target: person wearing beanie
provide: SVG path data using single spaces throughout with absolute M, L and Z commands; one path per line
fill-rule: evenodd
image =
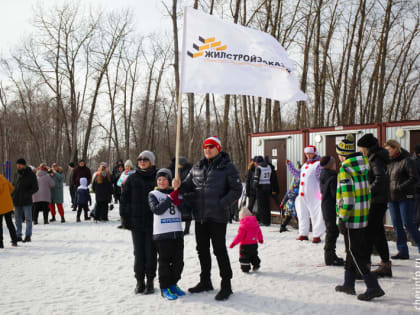
M 64 210 L 63 206 L 64 198 L 63 193 L 64 195 L 63 188 L 65 179 L 65 175 L 63 173 L 63 169 L 55 163 L 53 163 L 49 172 L 50 175 L 55 182 L 55 186 L 51 190 L 51 202 L 49 205 L 49 207 L 52 217 L 49 222 L 54 222 L 57 220 L 55 219 L 56 211 L 55 209 L 57 205 L 57 208 L 61 218 L 61 223 L 65 223 Z
M 185 292 L 180 289 L 177 284 L 181 277 L 184 264 L 183 259 L 184 242 L 183 239 L 184 234 L 182 228 L 181 201 L 179 197 L 179 191 L 169 187 L 172 180 L 172 174 L 169 169 L 163 168 L 158 170 L 156 176 L 157 184 L 157 188 L 149 193 L 148 199 L 150 208 L 154 216 L 153 225 L 153 240 L 158 253 L 159 270 L 158 268 L 161 296 L 169 300 L 174 300 L 181 296 L 185 296 Z
M 304 153 L 306 157 L 306 161 L 299 170 L 295 168 L 292 162 L 286 159 L 287 168 L 294 178 L 299 178 L 300 183 L 299 190 L 299 195 L 296 199 L 295 203 L 299 224 L 299 237 L 296 239 L 301 241 L 308 240 L 308 236 L 310 227 L 310 219 L 312 223 L 312 230 L 313 236 L 312 243 L 316 244 L 321 242 L 321 237 L 325 231 L 325 224 L 322 216 L 320 192 L 319 180 L 321 171 L 320 160 L 316 147 L 312 145 L 310 145 L 304 148 Z
M 16 161 L 16 165 L 17 171 L 14 177 L 13 183 L 14 189 L 12 193 L 12 197 L 14 206 L 17 241 L 22 241 L 22 227 L 23 215 L 25 218 L 26 229 L 25 234 L 25 240 L 30 240 L 32 235 L 32 195 L 38 191 L 38 182 L 36 176 L 30 167 L 26 166 L 26 162 L 23 158 Z
M 420 180 L 418 180 L 417 183 L 416 187 L 415 200 L 416 207 L 415 212 L 415 222 L 418 228 L 419 226 L 420 228 Z M 415 147 L 413 158 L 415 166 L 417 170 L 420 179 L 420 144 L 417 144 Z
M 320 163 L 322 169 L 320 176 L 320 186 L 322 197 L 321 205 L 323 217 L 326 225 L 326 233 L 324 251 L 324 259 L 326 265 L 339 266 L 344 266 L 344 260 L 336 256 L 336 242 L 339 235 L 339 231 L 336 222 L 336 202 L 337 180 L 336 163 L 334 157 L 330 156 L 325 156 L 321 158 Z
M 271 182 L 272 168 L 268 165 L 262 156 L 257 156 L 254 158 L 255 168 L 255 172 L 253 180 L 253 186 L 256 187 L 257 211 L 257 219 L 262 225 L 266 226 L 270 226 L 271 222 L 270 199 L 273 190 Z
M 243 207 L 239 213 L 240 225 L 237 234 L 228 248 L 233 248 L 235 245 L 240 244 L 239 253 L 240 251 L 239 261 L 241 266 L 241 270 L 245 273 L 248 273 L 251 269 L 251 264 L 253 271 L 257 271 L 260 267 L 261 261 L 258 255 L 258 242 L 262 244 L 263 242 L 263 237 L 262 232 L 258 223 L 256 219 L 248 209 L 249 208 Z
M 369 133 L 361 137 L 357 143 L 360 152 L 368 159 L 369 163 L 368 181 L 369 181 L 371 196 L 371 202 L 368 217 L 367 235 L 369 248 L 369 257 L 373 252 L 373 247 L 375 247 L 381 258 L 381 265 L 374 272 L 379 277 L 392 277 L 392 271 L 388 245 L 385 232 L 384 223 L 384 218 L 387 208 L 387 202 L 389 201 L 390 187 L 390 182 L 389 177 L 386 171 L 386 166 L 389 162 L 389 154 L 387 150 L 379 146 L 378 139 Z
M 407 245 L 406 229 L 411 238 L 416 244 L 418 250 L 420 253 L 420 233 L 414 222 L 416 184 L 419 176 L 414 162 L 410 157 L 409 152 L 402 148 L 398 141 L 391 139 L 386 141 L 384 147 L 389 152 L 390 160 L 387 166 L 387 173 L 390 179 L 390 199 L 388 203 L 393 226 L 397 241 L 396 242 L 398 253 L 390 258 L 393 260 L 402 259 L 409 259 L 409 249 Z
M 370 271 L 368 266 L 370 255 L 368 245 L 366 242 L 366 231 L 368 223 L 368 216 L 371 196 L 369 188 L 368 178 L 369 164 L 367 158 L 360 153 L 355 151 L 353 135 L 347 135 L 337 146 L 336 151 L 341 162 L 341 166 L 337 178 L 337 213 L 339 217 L 339 230 L 344 235 L 346 254 L 344 280 L 344 284 L 336 286 L 335 291 L 355 295 L 355 282 L 358 271 L 363 278 L 367 287 L 366 292 L 358 295 L 358 299 L 367 301 L 385 294 L 379 285 L 376 275 Z
M 256 200 L 256 188 L 254 180 L 255 172 L 255 161 L 254 163 L 255 156 L 251 161 L 248 166 L 248 172 L 246 178 L 246 195 L 248 199 L 248 209 L 252 212 L 254 211 L 254 207 Z
M 282 224 L 280 226 L 280 233 L 288 231 L 287 226 L 293 218 L 297 217 L 296 209 L 295 205 L 295 201 L 299 194 L 299 187 L 300 185 L 299 178 L 293 178 L 293 181 L 288 190 L 285 194 L 281 202 L 279 207 L 283 217 L 284 217 Z
M 134 252 L 134 270 L 137 283 L 134 291 L 136 295 L 141 293 L 150 294 L 154 293 L 154 279 L 156 275 L 157 263 L 157 254 L 155 246 L 153 242 L 153 215 L 148 200 L 149 192 L 153 191 L 156 186 L 156 176 L 157 170 L 155 166 L 155 155 L 149 151 L 143 151 L 138 155 L 137 162 L 137 166 L 135 172 L 129 176 L 123 186 L 120 205 L 121 225 L 126 229 L 131 230 Z
M 190 293 L 196 293 L 213 290 L 211 279 L 211 265 L 210 240 L 216 256 L 221 278 L 221 289 L 214 298 L 219 301 L 227 300 L 232 293 L 231 283 L 232 273 L 228 252 L 226 246 L 226 238 L 227 224 L 230 218 L 232 204 L 240 198 L 242 191 L 242 186 L 238 171 L 227 153 L 221 151 L 221 142 L 218 137 L 214 136 L 205 140 L 202 145 L 204 158 L 195 164 L 181 185 L 180 180 L 174 179 L 173 184 L 174 189 L 180 186 L 180 194 L 192 194 L 193 210 L 193 219 L 195 219 L 195 231 L 197 247 L 201 270 L 200 281 L 196 286 L 189 289 Z
M 75 201 L 77 206 L 77 211 L 76 222 L 81 222 L 80 218 L 82 210 L 84 211 L 84 219 L 85 221 L 90 220 L 90 218 L 88 214 L 89 210 L 89 205 L 93 204 L 92 203 L 92 202 L 86 178 L 81 178 L 80 181 L 80 185 L 77 189 Z
M 116 183 L 117 189 L 121 190 L 120 191 L 120 199 L 121 197 L 122 191 L 125 183 L 128 177 L 134 173 L 135 173 L 134 167 L 132 162 L 131 160 L 127 160 L 124 164 L 124 170 L 120 175 L 117 181 L 117 185 Z M 120 224 L 117 228 L 121 229 L 123 228 L 122 224 Z M 121 217 L 121 206 L 119 209 L 120 219 Z

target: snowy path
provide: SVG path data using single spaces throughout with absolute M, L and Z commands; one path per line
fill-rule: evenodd
M 133 262 L 131 237 L 128 231 L 118 229 L 118 207 L 109 213 L 111 221 L 106 223 L 75 222 L 75 212 L 66 211 L 67 224 L 57 223 L 34 226 L 32 243 L 25 244 L 19 243 L 19 247 L 11 249 L 6 226 L 4 233 L 6 248 L 0 251 L 0 277 L 1 281 L 0 314 L 193 314 L 241 314 L 245 313 L 262 314 L 362 314 L 414 314 L 415 290 L 415 259 L 420 259 L 414 247 L 410 247 L 411 260 L 398 262 L 393 270 L 394 278 L 379 281 L 387 295 L 371 302 L 360 302 L 353 296 L 335 293 L 334 286 L 343 282 L 343 269 L 335 267 L 316 267 L 323 264 L 323 244 L 296 241 L 297 231 L 278 233 L 278 226 L 263 227 L 264 241 L 259 250 L 262 261 L 261 271 L 254 274 L 243 274 L 240 270 L 237 247 L 229 251 L 234 275 L 232 282 L 234 294 L 227 302 L 215 302 L 214 297 L 216 291 L 194 295 L 189 295 L 172 302 L 163 300 L 158 292 L 150 296 L 134 295 L 133 291 L 135 284 L 132 268 Z M 194 234 L 185 237 L 185 265 L 180 287 L 185 289 L 196 284 L 199 279 L 199 264 L 195 249 Z M 217 291 L 220 283 L 216 262 L 213 258 L 212 281 Z M 239 224 L 235 223 L 228 227 L 228 245 L 236 233 Z M 344 243 L 340 236 L 337 252 L 339 256 L 344 257 Z M 355 289 L 359 293 L 365 290 L 364 283 L 358 282 Z M 391 254 L 396 252 L 395 243 L 390 243 Z M 380 260 L 374 257 L 374 264 Z M 156 280 L 155 288 L 159 287 Z M 64 209 L 69 209 L 68 203 Z

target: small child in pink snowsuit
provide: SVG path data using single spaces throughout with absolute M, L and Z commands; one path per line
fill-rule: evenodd
M 236 245 L 240 243 L 240 255 L 239 262 L 240 262 L 242 271 L 246 273 L 250 271 L 252 263 L 254 272 L 260 268 L 261 259 L 258 256 L 258 242 L 262 244 L 263 242 L 263 236 L 259 225 L 255 216 L 252 216 L 252 213 L 245 207 L 241 209 L 239 214 L 240 224 L 238 231 L 238 233 L 232 242 L 229 247 L 232 248 Z

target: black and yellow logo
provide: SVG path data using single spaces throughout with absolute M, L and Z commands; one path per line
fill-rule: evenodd
M 200 44 L 195 44 L 194 42 L 193 46 L 194 52 L 187 51 L 187 55 L 191 57 L 192 58 L 196 58 L 204 55 L 204 52 L 209 49 L 215 48 L 216 51 L 222 51 L 227 49 L 227 45 L 222 45 L 221 41 L 216 41 L 215 37 L 206 38 L 206 39 L 200 36 L 199 35 L 199 40 Z

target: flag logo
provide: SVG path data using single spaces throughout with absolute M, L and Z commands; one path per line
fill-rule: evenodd
M 210 49 L 214 49 L 217 51 L 222 51 L 227 49 L 227 45 L 222 45 L 222 41 L 216 41 L 216 38 L 214 37 L 205 38 L 201 36 L 198 37 L 199 43 L 200 44 L 193 43 L 193 47 L 194 51 L 193 52 L 189 51 L 187 51 L 187 55 L 191 57 L 192 58 L 196 58 L 204 55 L 204 52 Z

